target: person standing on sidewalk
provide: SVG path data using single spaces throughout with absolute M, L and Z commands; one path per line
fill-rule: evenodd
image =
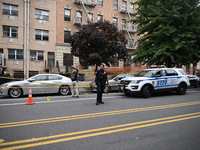
M 72 84 L 72 96 L 70 97 L 77 97 L 78 99 L 79 95 L 79 92 L 78 79 L 79 76 L 77 70 L 74 69 L 72 72 L 71 76 Z
M 108 85 L 109 84 L 107 76 L 107 72 L 105 71 L 104 70 L 104 65 L 100 65 L 100 68 L 95 74 L 94 84 L 95 82 L 97 86 L 97 98 L 96 105 L 103 104 L 105 103 L 102 101 L 102 95 L 104 90 L 106 86 L 106 81 Z

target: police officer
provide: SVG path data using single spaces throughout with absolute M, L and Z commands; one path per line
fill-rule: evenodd
M 104 70 L 104 65 L 100 65 L 100 69 L 95 73 L 95 78 L 94 83 L 96 83 L 97 87 L 97 98 L 96 105 L 103 104 L 105 103 L 102 101 L 102 94 L 105 88 L 106 84 L 106 81 L 108 85 L 109 84 L 107 76 L 107 72 L 105 71 Z
M 70 97 L 77 97 L 78 98 L 79 97 L 79 93 L 78 80 L 79 75 L 78 74 L 77 70 L 74 69 L 71 75 L 72 85 L 72 89 L 71 93 L 72 91 L 72 96 Z

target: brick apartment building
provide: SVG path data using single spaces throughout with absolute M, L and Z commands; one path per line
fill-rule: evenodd
M 28 76 L 28 73 L 35 74 L 40 72 L 44 72 L 49 66 L 53 66 L 55 62 L 55 56 L 56 48 L 55 44 L 56 38 L 56 11 L 55 7 L 56 5 L 56 1 L 52 0 L 1 0 L 0 7 L 1 28 L 0 29 L 1 36 L 0 37 L 0 51 L 4 56 L 4 63 L 3 67 L 5 68 L 6 72 L 10 72 L 15 77 Z
M 69 37 L 80 30 L 83 25 L 88 23 L 88 21 L 93 22 L 107 20 L 116 25 L 120 31 L 124 33 L 128 41 L 127 47 L 131 53 L 135 47 L 135 43 L 137 39 L 136 34 L 136 27 L 133 25 L 125 22 L 135 17 L 135 7 L 131 2 L 133 0 L 55 0 L 0 0 L 0 16 L 1 20 L 0 25 L 1 26 L 0 31 L 1 34 L 0 39 L 0 44 L 1 62 L 0 67 L 4 68 L 5 72 L 10 72 L 15 77 L 22 76 L 27 77 L 33 74 L 48 72 L 66 72 L 71 71 L 71 66 L 88 70 L 90 67 L 77 57 L 72 56 Z M 128 63 L 126 62 L 120 62 L 116 60 L 112 67 L 122 67 Z
M 64 71 L 69 71 L 68 65 L 72 65 L 79 68 L 80 64 L 83 69 L 88 69 L 88 65 L 84 63 L 84 61 L 72 56 L 70 53 L 70 45 L 68 40 L 69 36 L 81 29 L 81 26 L 88 23 L 88 19 L 92 22 L 107 20 L 114 24 L 118 27 L 120 31 L 124 33 L 129 42 L 128 43 L 127 47 L 130 51 L 134 51 L 134 42 L 136 39 L 136 34 L 135 36 L 136 29 L 133 25 L 125 22 L 135 17 L 135 7 L 130 0 L 81 0 L 83 1 L 77 0 L 57 0 L 57 32 L 56 57 L 59 62 L 60 66 L 64 67 L 63 64 L 66 64 L 67 69 L 63 68 Z M 123 67 L 124 63 L 116 60 L 112 67 Z M 131 42 L 130 37 L 132 40 Z

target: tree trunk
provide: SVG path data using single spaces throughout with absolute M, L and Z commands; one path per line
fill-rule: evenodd
M 96 64 L 95 67 L 95 73 L 98 69 L 98 64 Z

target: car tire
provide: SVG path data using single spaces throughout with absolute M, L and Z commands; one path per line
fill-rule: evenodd
M 182 83 L 180 84 L 179 85 L 177 90 L 177 94 L 182 95 L 186 94 L 187 86 L 186 84 Z
M 62 85 L 59 89 L 59 93 L 62 95 L 69 95 L 70 93 L 70 87 L 67 85 Z
M 131 96 L 132 94 L 126 90 L 125 89 L 123 93 L 127 96 Z
M 141 92 L 141 96 L 144 98 L 149 98 L 151 95 L 153 91 L 152 87 L 150 85 L 146 85 L 142 88 Z
M 19 87 L 17 88 L 10 88 L 8 92 L 9 96 L 13 98 L 17 98 L 22 96 L 23 94 L 23 92 L 21 88 Z
M 198 81 L 196 81 L 194 87 L 197 88 L 198 88 Z

